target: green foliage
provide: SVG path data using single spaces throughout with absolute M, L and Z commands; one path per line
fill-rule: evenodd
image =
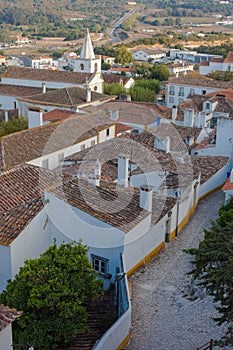
M 140 86 L 136 86 L 129 89 L 131 90 L 129 91 L 131 95 L 132 101 L 149 102 L 155 102 L 155 92 L 152 90 L 151 89 Z
M 123 65 L 128 63 L 132 62 L 132 52 L 128 51 L 126 47 L 123 45 L 121 45 L 117 47 L 115 51 L 115 62 Z
M 62 56 L 64 52 L 64 50 L 56 50 L 55 52 L 54 50 L 51 56 L 54 60 L 56 60 L 62 57 Z
M 84 324 L 88 315 L 86 310 L 86 306 L 89 300 L 99 297 L 102 293 L 102 283 L 97 278 L 97 274 L 92 268 L 87 256 L 87 248 L 80 243 L 74 243 L 72 244 L 62 244 L 59 248 L 54 243 L 39 259 L 29 260 L 25 261 L 25 265 L 20 270 L 13 281 L 9 281 L 6 290 L 0 296 L 0 302 L 23 311 L 23 316 L 18 319 L 14 324 L 14 333 L 15 341 L 19 344 L 28 344 L 32 343 L 37 350 L 49 350 L 54 349 L 59 346 L 65 346 L 71 343 L 79 333 L 87 330 Z
M 20 118 L 14 118 L 8 121 L 9 122 L 2 121 L 0 124 L 0 137 L 13 133 L 19 131 L 24 130 L 28 128 L 28 121 L 27 119 L 23 117 L 18 117 Z
M 104 86 L 104 94 L 113 95 L 115 95 L 119 97 L 119 95 L 123 93 L 123 94 L 126 93 L 126 89 L 120 84 L 116 83 L 105 83 Z
M 141 79 L 137 79 L 135 82 L 135 87 L 141 87 L 145 89 L 150 89 L 148 90 L 154 91 L 154 93 L 158 94 L 160 90 L 160 82 L 158 80 L 152 79 L 143 80 Z
M 168 79 L 169 75 L 169 71 L 166 65 L 159 63 L 157 63 L 150 69 L 151 73 L 151 78 L 156 79 L 160 81 L 164 81 Z
M 216 223 L 212 222 L 212 227 L 204 231 L 205 233 L 204 240 L 200 243 L 198 248 L 189 250 L 188 253 L 194 255 L 194 259 L 193 263 L 195 267 L 191 272 L 194 278 L 199 280 L 201 285 L 206 288 L 207 292 L 211 295 L 216 303 L 216 308 L 219 313 L 219 317 L 215 319 L 216 323 L 219 325 L 226 323 L 228 328 L 219 345 L 223 347 L 229 345 L 233 346 L 233 280 L 232 276 L 233 266 L 233 199 L 226 205 L 222 207 L 219 212 L 219 218 Z
M 228 71 L 222 72 L 216 71 L 214 72 L 213 72 L 209 74 L 208 73 L 208 77 L 209 77 L 215 80 L 225 81 L 229 81 L 233 80 L 233 72 Z

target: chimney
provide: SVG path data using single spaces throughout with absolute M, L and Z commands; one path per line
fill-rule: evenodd
M 150 212 L 152 212 L 152 207 L 153 187 L 148 185 L 142 185 L 140 188 L 140 207 Z
M 5 109 L 4 116 L 5 122 L 8 122 L 9 118 L 7 109 L 6 111 Z
M 100 178 L 101 174 L 101 164 L 99 160 L 97 159 L 96 163 L 94 167 L 94 175 L 99 176 Z
M 42 82 L 42 93 L 45 94 L 46 92 L 46 83 L 44 82 Z
M 88 177 L 88 183 L 93 185 L 96 186 L 100 186 L 100 176 L 98 175 L 93 174 L 89 174 Z
M 174 105 L 172 107 L 172 121 L 176 120 L 177 116 L 177 107 L 178 106 Z
M 119 118 L 119 110 L 110 110 L 110 119 L 113 119 L 111 120 L 117 121 Z
M 86 102 L 91 102 L 91 93 L 92 93 L 91 89 L 87 84 L 86 93 Z
M 192 109 L 185 109 L 184 116 L 184 121 L 183 125 L 186 126 L 193 127 L 194 123 L 194 110 Z
M 128 187 L 129 168 L 129 159 L 124 155 L 119 155 L 118 160 L 118 185 L 125 187 Z
M 160 137 L 155 136 L 154 141 L 154 148 L 158 150 L 165 151 L 167 153 L 171 152 L 170 151 L 170 137 L 158 138 Z
M 39 107 L 29 106 L 28 109 L 28 128 L 32 128 L 40 126 L 44 125 L 43 124 L 43 115 L 42 113 L 43 111 L 44 110 Z
M 233 183 L 233 170 L 232 168 L 230 175 L 230 183 Z

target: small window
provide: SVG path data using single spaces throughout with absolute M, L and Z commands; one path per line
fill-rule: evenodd
M 173 105 L 174 101 L 174 97 L 169 96 L 169 103 L 172 103 Z
M 94 68 L 95 71 L 97 71 L 98 67 L 97 63 L 95 63 Z
M 42 167 L 48 169 L 49 165 L 49 162 L 48 157 L 47 159 L 43 159 L 42 162 Z
M 110 134 L 110 129 L 108 129 L 110 128 L 106 129 L 106 136 L 109 136 Z
M 94 270 L 98 272 L 99 273 L 103 274 L 108 273 L 108 259 L 103 258 L 98 256 L 92 255 L 92 262 Z
M 95 140 L 94 140 L 92 141 L 91 142 L 91 147 L 95 146 Z
M 97 86 L 94 86 L 94 91 L 97 91 L 98 87 L 97 89 Z
M 206 94 L 206 90 L 202 90 L 202 95 L 205 95 Z
M 191 88 L 190 91 L 190 95 L 194 95 L 195 93 L 195 89 Z
M 80 64 L 80 69 L 83 70 L 84 70 L 84 64 Z
M 209 110 L 210 108 L 210 103 L 208 102 L 206 102 L 206 109 Z
M 85 144 L 84 144 L 80 146 L 80 150 L 83 151 L 81 150 L 85 150 Z

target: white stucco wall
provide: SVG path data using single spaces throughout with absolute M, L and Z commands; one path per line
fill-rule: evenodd
M 75 153 L 81 151 L 83 145 L 85 145 L 85 149 L 91 147 L 91 142 L 93 141 L 94 143 L 94 140 L 96 145 L 97 143 L 97 136 L 94 136 L 90 138 L 79 143 L 72 145 L 71 146 L 49 154 L 46 154 L 46 149 L 44 150 L 45 155 L 42 156 L 38 158 L 29 161 L 26 163 L 31 164 L 37 166 L 43 167 L 43 160 L 49 159 L 48 160 L 48 169 L 52 170 L 61 164 L 60 159 L 60 157 L 63 153 L 65 158 L 66 157 Z
M 44 208 L 40 212 L 29 224 L 21 233 L 11 244 L 11 258 L 12 274 L 11 278 L 15 278 L 14 277 L 19 271 L 19 267 L 24 265 L 24 261 L 27 259 L 33 259 L 39 257 L 53 242 L 52 236 L 48 233 L 47 228 L 47 214 Z
M 18 108 L 18 101 L 16 100 L 17 98 L 17 96 L 10 96 L 4 95 L 0 95 L 1 110 L 2 109 L 7 109 L 5 110 Z
M 1 78 L 1 82 L 2 84 L 19 85 L 23 86 L 40 87 L 42 90 L 42 84 L 43 82 L 46 83 L 46 87 L 49 88 L 57 89 L 66 87 L 73 86 L 84 87 L 81 85 L 76 84 L 61 82 L 55 82 L 40 80 L 33 80 L 19 79 L 15 79 L 3 77 Z
M 10 248 L 11 247 L 7 246 L 0 245 L 0 293 L 5 289 L 7 280 L 11 278 L 11 253 Z
M 7 327 L 0 331 L 0 349 L 3 350 L 12 350 L 12 332 L 11 325 L 7 326 Z
M 159 176 L 159 170 L 155 170 L 155 171 L 147 173 L 143 173 L 135 175 L 132 175 L 130 178 L 130 185 L 135 187 L 139 187 L 145 184 L 147 184 L 151 186 L 153 186 L 153 191 L 156 192 L 165 178 Z

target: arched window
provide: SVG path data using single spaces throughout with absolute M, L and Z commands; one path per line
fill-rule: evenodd
M 80 69 L 83 70 L 84 70 L 84 64 L 81 63 L 80 65 Z
M 95 86 L 94 89 L 94 91 L 97 91 L 97 86 Z
M 97 63 L 95 63 L 94 68 L 95 71 L 97 71 L 98 67 Z

